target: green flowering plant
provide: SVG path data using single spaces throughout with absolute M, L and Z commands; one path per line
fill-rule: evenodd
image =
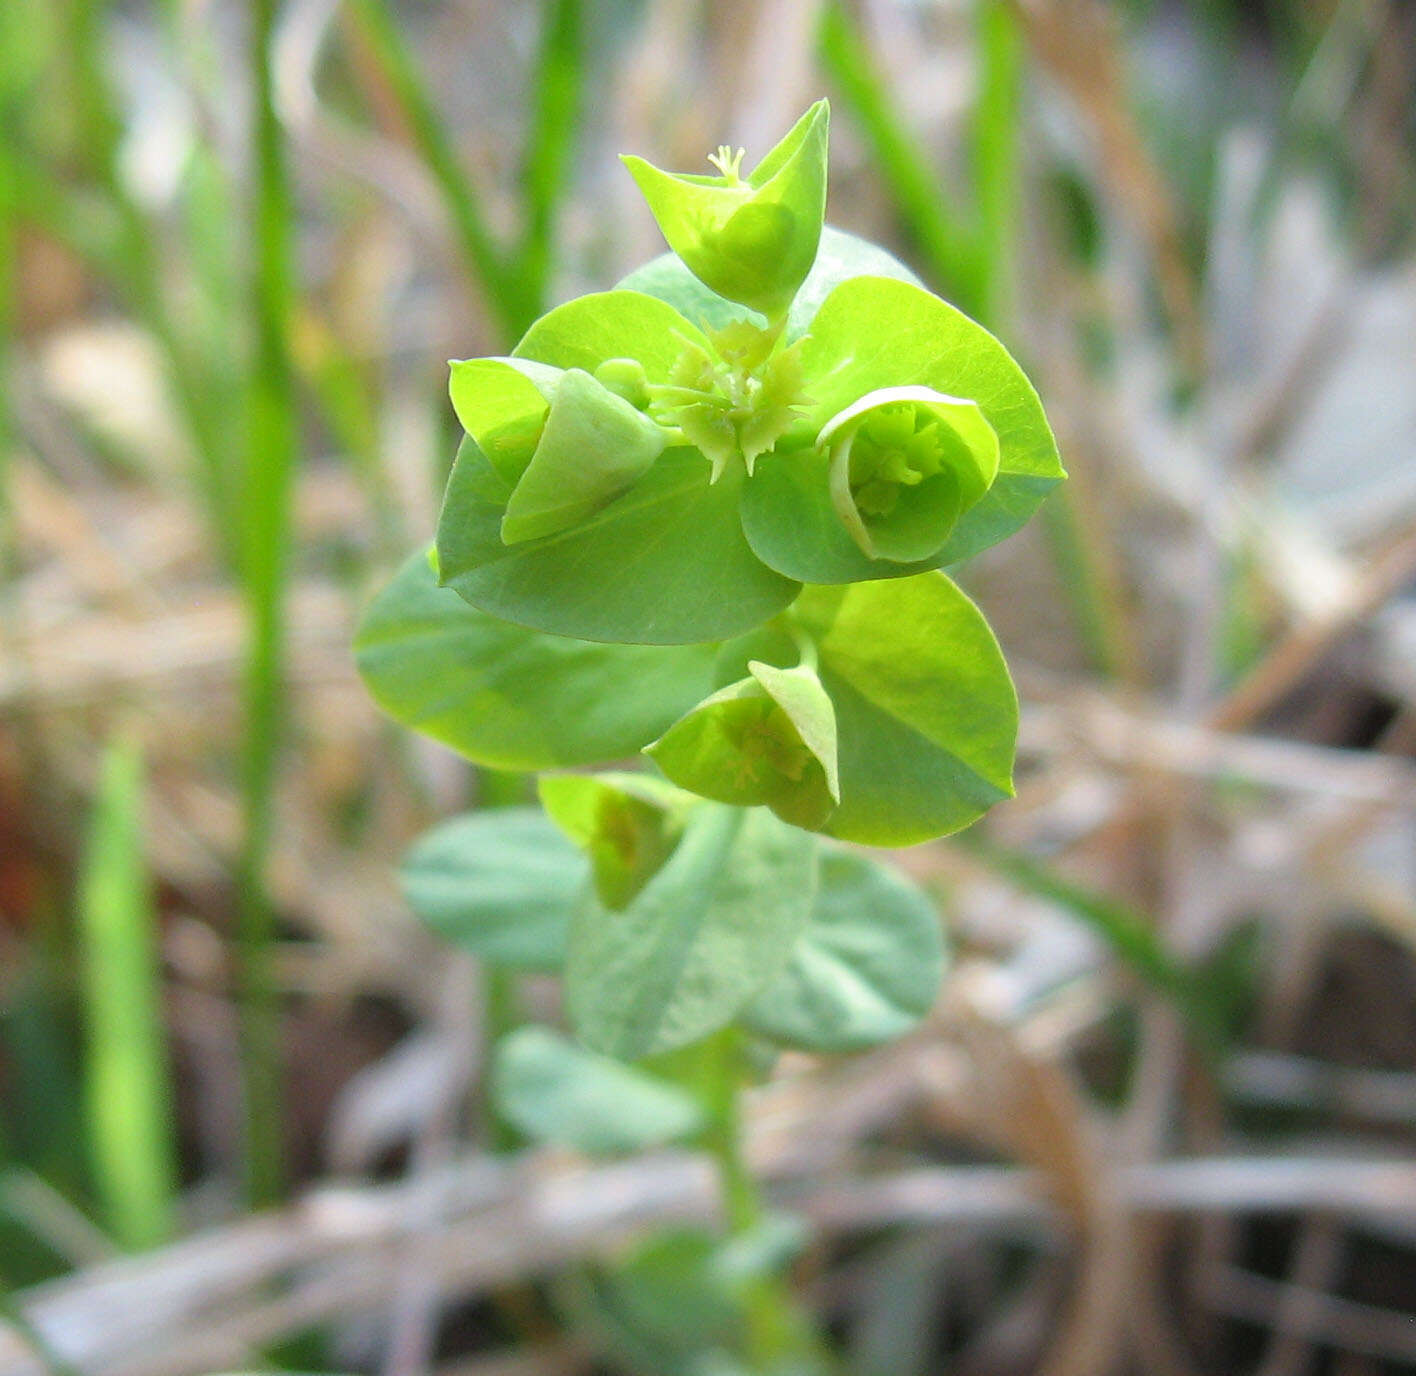
M 476 813 L 447 822 L 417 842 L 403 869 L 408 902 L 431 926 L 496 968 L 560 972 L 576 1044 L 544 1028 L 521 1028 L 498 1045 L 491 1078 L 499 1113 L 525 1135 L 604 1155 L 670 1141 L 700 1141 L 721 1157 L 738 1253 L 781 1258 L 780 1239 L 752 1204 L 733 1154 L 733 1090 L 746 1073 L 745 1043 L 839 1053 L 897 1038 L 929 1009 L 943 971 L 945 950 L 935 904 L 903 876 L 841 843 L 902 847 L 962 829 L 1011 792 L 1018 703 L 989 625 L 947 571 L 1017 530 L 1064 474 L 1037 395 L 1004 347 L 879 248 L 825 226 L 828 109 L 821 101 L 744 177 L 742 151 L 718 150 L 715 175 L 678 175 L 626 158 L 671 249 L 617 284 L 550 309 L 505 356 L 453 362 L 449 394 L 463 431 L 431 548 L 412 555 L 365 612 L 355 647 L 364 681 L 385 712 L 487 767 L 540 773 L 541 806 Z M 717 1240 L 693 1234 L 649 1244 L 657 1268 L 671 1255 L 684 1291 L 632 1340 L 666 1370 L 703 1368 L 705 1294 L 716 1305 L 714 1361 L 741 1370 L 821 1370 L 819 1342 L 779 1292 L 772 1265 L 743 1271 Z M 596 1283 L 603 1303 L 634 1308 L 661 1278 L 628 1262 Z M 769 1294 L 780 1322 L 747 1324 Z M 573 773 L 640 757 L 639 771 Z M 729 1335 L 752 1330 L 755 1347 L 737 1352 Z
M 819 101 L 745 178 L 740 154 L 718 153 L 718 176 L 677 176 L 627 158 L 672 249 L 611 289 L 570 300 L 537 320 L 508 356 L 453 362 L 449 394 L 465 434 L 451 472 L 432 549 L 411 559 L 368 610 L 358 635 L 359 665 L 376 700 L 394 717 L 490 767 L 541 772 L 611 763 L 642 751 L 658 785 L 699 806 L 762 809 L 792 828 L 867 845 L 905 846 L 964 827 L 1011 792 L 1017 699 L 988 624 L 945 570 L 1017 529 L 1064 473 L 1037 395 L 1002 345 L 878 248 L 824 226 L 828 109 Z M 638 795 L 603 836 L 571 832 L 596 855 L 597 876 L 616 847 L 640 845 L 625 819 L 664 804 Z M 680 817 L 653 862 L 669 868 L 694 828 Z

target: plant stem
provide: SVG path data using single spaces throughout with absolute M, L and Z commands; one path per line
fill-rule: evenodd
M 553 263 L 554 234 L 558 212 L 567 185 L 574 154 L 581 97 L 582 0 L 545 0 L 542 38 L 522 181 L 525 190 L 527 223 L 519 257 L 524 283 L 525 308 L 538 315 L 545 302 Z
M 748 1231 L 760 1220 L 763 1212 L 760 1196 L 743 1154 L 740 1107 L 740 1095 L 744 1080 L 741 1035 L 734 1027 L 726 1027 L 704 1043 L 704 1094 L 709 1114 L 709 1125 L 705 1140 L 717 1167 L 726 1218 L 730 1234 L 739 1235 Z

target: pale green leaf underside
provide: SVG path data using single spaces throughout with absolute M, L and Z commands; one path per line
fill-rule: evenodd
M 451 476 L 439 524 L 437 546 L 443 581 L 473 605 L 497 617 L 557 635 L 597 641 L 665 645 L 725 639 L 747 631 L 783 609 L 799 586 L 764 566 L 747 545 L 737 513 L 739 481 L 733 474 L 710 486 L 708 463 L 694 449 L 669 449 L 631 490 L 576 528 L 508 547 L 499 539 L 502 508 L 507 494 L 474 442 L 464 440 Z
M 488 810 L 453 818 L 425 833 L 407 852 L 399 872 L 403 895 L 416 915 L 446 940 L 490 962 L 511 967 L 550 971 L 561 968 L 570 919 L 589 877 L 587 861 L 538 808 L 518 807 Z
M 1011 773 L 1017 733 L 1017 699 L 998 644 L 981 613 L 947 577 L 935 571 L 900 580 L 804 589 L 795 611 L 819 643 L 819 674 L 836 710 L 841 802 L 824 829 L 843 839 L 873 845 L 905 846 L 960 829 L 1012 792 Z
M 533 770 L 599 763 L 631 756 L 713 689 L 716 646 L 704 644 L 663 647 L 593 643 L 537 633 L 478 611 L 449 588 L 438 588 L 424 552 L 413 555 L 366 610 L 354 642 L 358 666 L 372 697 L 394 720 L 434 738 L 476 762 L 502 769 Z
M 929 897 L 898 873 L 864 857 L 830 850 L 822 856 L 820 887 L 811 919 L 780 976 L 746 1008 L 738 1021 L 756 1033 L 791 1046 L 828 1053 L 853 1051 L 894 1040 L 909 1030 L 932 1007 L 944 970 L 944 945 L 939 917 Z
M 492 1064 L 492 1094 L 499 1114 L 532 1140 L 567 1146 L 591 1155 L 632 1152 L 682 1139 L 701 1129 L 703 1109 L 689 1093 L 666 1081 L 582 1048 L 546 1028 L 529 1026 L 514 1031 L 497 1045 Z
M 577 1036 L 593 1051 L 634 1060 L 692 1042 L 725 1024 L 782 969 L 809 916 L 816 886 L 817 841 L 812 836 L 784 824 L 764 809 L 741 810 L 704 802 L 690 816 L 677 849 L 644 889 L 622 910 L 611 912 L 589 897 L 573 919 L 566 968 L 567 1003 Z
M 841 282 L 863 274 L 893 278 L 918 285 L 916 274 L 884 249 L 847 232 L 827 226 L 823 229 L 813 267 L 792 301 L 786 334 L 788 341 L 802 336 L 822 302 Z M 735 320 L 754 318 L 755 313 L 714 293 L 694 276 L 674 254 L 667 253 L 654 258 L 623 278 L 618 287 L 654 297 L 674 307 L 683 317 L 706 329 L 719 329 Z M 532 356 L 567 367 L 556 354 L 538 351 Z

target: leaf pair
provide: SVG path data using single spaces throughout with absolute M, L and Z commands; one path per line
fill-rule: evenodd
M 534 770 L 607 763 L 646 748 L 674 783 L 715 801 L 772 808 L 786 820 L 854 842 L 901 847 L 960 829 L 1010 792 L 1017 701 L 1000 650 L 978 608 L 943 574 L 803 590 L 791 617 L 818 657 L 814 674 L 795 665 L 799 650 L 787 635 L 761 633 L 725 644 L 654 646 L 604 644 L 544 635 L 487 616 L 435 583 L 425 558 L 415 555 L 367 610 L 355 641 L 359 667 L 373 696 L 388 714 L 491 767 Z
M 662 854 L 635 894 L 617 908 L 605 900 L 604 878 L 538 809 L 499 809 L 457 817 L 431 830 L 412 847 L 400 872 L 404 894 L 412 909 L 443 938 L 498 966 L 553 972 L 569 967 L 568 979 L 598 980 L 595 962 L 607 948 L 613 952 L 615 981 L 599 993 L 569 991 L 576 1030 L 595 1051 L 639 1057 L 682 1044 L 733 1019 L 772 1041 L 816 1051 L 841 1052 L 889 1041 L 907 1030 L 931 1005 L 942 974 L 943 948 L 938 916 L 930 900 L 899 874 L 862 856 L 827 847 L 818 857 L 816 843 L 758 810 L 750 826 L 734 830 L 725 852 L 734 864 L 746 857 L 754 874 L 770 876 L 750 913 L 705 862 L 704 828 L 721 826 L 728 810 L 701 803 L 691 845 L 673 870 Z M 571 796 L 582 775 L 545 780 L 547 793 L 564 817 L 578 805 Z M 747 954 L 704 978 L 703 970 L 723 948 Z M 593 781 L 633 801 L 624 777 Z M 635 1010 L 631 1018 L 608 1016 L 618 1001 Z M 581 1139 L 545 1135 L 590 1150 Z M 673 824 L 689 840 L 682 813 Z

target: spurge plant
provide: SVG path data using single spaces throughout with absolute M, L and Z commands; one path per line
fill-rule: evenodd
M 496 967 L 561 971 L 575 1043 L 526 1027 L 501 1041 L 494 1076 L 500 1113 L 527 1135 L 601 1153 L 696 1138 L 719 1151 L 737 1241 L 763 1224 L 734 1148 L 734 1097 L 761 1046 L 844 1052 L 898 1037 L 931 1006 L 943 968 L 943 942 L 933 903 L 901 876 L 841 842 L 900 848 L 965 827 L 1010 792 L 1018 710 L 1007 668 L 986 620 L 945 571 L 1017 530 L 1064 474 L 1038 396 L 1002 345 L 875 245 L 825 227 L 828 107 L 822 100 L 745 176 L 742 151 L 718 150 L 714 175 L 678 175 L 626 158 L 671 249 L 608 290 L 567 301 L 534 323 L 509 356 L 453 362 L 450 399 L 464 430 L 431 549 L 413 555 L 368 609 L 356 641 L 361 672 L 383 710 L 484 766 L 539 773 L 542 806 L 482 812 L 445 823 L 416 844 L 403 870 L 409 902 L 428 922 Z M 678 1272 L 759 1320 L 690 1342 L 668 1317 L 611 1325 L 651 1369 L 696 1370 L 706 1346 L 744 1369 L 799 1369 L 811 1344 L 782 1305 L 761 1307 L 765 1274 L 725 1264 L 719 1242 L 695 1235 L 648 1244 L 674 1248 Z M 594 1283 L 602 1317 L 626 1303 L 640 1257 Z M 638 756 L 645 769 L 601 774 L 570 771 Z

